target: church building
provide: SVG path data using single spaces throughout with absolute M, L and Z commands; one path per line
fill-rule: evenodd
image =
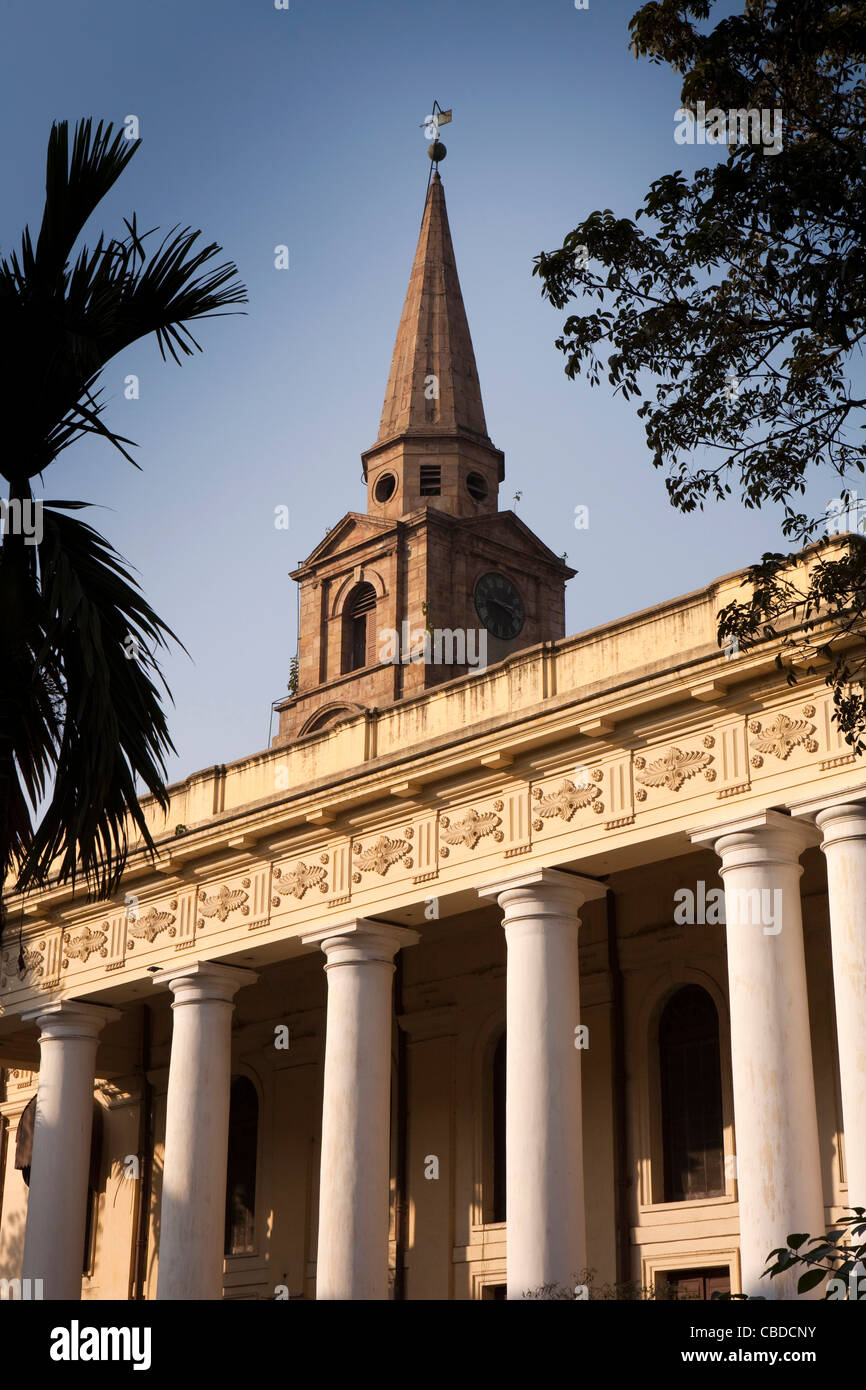
M 462 1300 L 537 1297 L 710 1297 L 715 1290 L 794 1298 L 797 1275 L 762 1280 L 768 1254 L 794 1230 L 819 1235 L 847 1206 L 866 1205 L 866 771 L 838 732 L 822 671 L 804 668 L 793 687 L 776 666 L 777 640 L 740 653 L 719 650 L 716 613 L 742 593 L 742 572 L 593 630 L 565 635 L 565 586 L 575 572 L 500 501 L 506 460 L 489 435 L 438 167 L 430 183 L 375 442 L 363 454 L 367 510 L 347 513 L 292 575 L 301 589 L 297 674 L 269 749 L 199 771 L 172 787 L 169 813 L 145 806 L 159 857 L 134 844 L 119 894 L 106 903 L 57 882 L 23 899 L 11 892 L 0 970 L 0 1294 L 73 1300 L 354 1299 Z

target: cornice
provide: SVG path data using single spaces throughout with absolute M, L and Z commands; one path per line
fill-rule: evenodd
M 234 829 L 208 827 L 182 849 L 192 857 L 178 868 L 177 882 L 148 866 L 134 890 L 124 880 L 125 901 L 52 904 L 47 893 L 22 932 L 27 969 L 17 974 L 17 939 L 0 956 L 0 1012 L 14 1016 L 36 1007 L 45 994 L 108 1001 L 116 986 L 144 980 L 154 967 L 168 969 L 187 950 L 192 960 L 269 962 L 300 954 L 317 935 L 357 915 L 424 931 L 426 920 L 479 905 L 478 885 L 558 867 L 591 878 L 656 857 L 690 852 L 689 832 L 756 817 L 853 787 L 851 768 L 823 770 L 840 737 L 832 722 L 832 695 L 817 682 L 793 696 L 777 682 L 738 709 L 683 702 L 677 725 L 666 718 L 613 726 L 611 734 L 585 739 L 577 721 L 550 724 L 545 734 L 532 719 L 505 738 L 469 738 L 458 757 L 453 744 L 412 761 L 411 780 L 372 767 L 332 787 L 329 812 L 321 795 L 299 791 L 292 806 L 247 809 Z M 35 915 L 53 905 L 52 919 Z
M 766 649 L 742 655 L 736 662 L 726 662 L 717 651 L 698 656 L 674 669 L 626 681 L 599 692 L 554 694 L 516 714 L 512 709 L 500 716 L 428 738 L 387 754 L 362 759 L 291 789 L 210 815 L 183 835 L 153 835 L 160 857 L 155 866 L 141 846 L 132 850 L 124 877 L 125 885 L 154 872 L 181 884 L 194 872 L 193 863 L 224 855 L 227 862 L 241 863 L 261 842 L 286 831 L 329 824 L 392 797 L 401 799 L 436 792 L 437 787 L 488 768 L 512 764 L 565 741 L 581 740 L 581 756 L 588 759 L 618 745 L 640 744 L 648 734 L 634 727 L 637 721 L 662 719 L 668 710 L 668 724 L 699 726 L 705 710 L 723 709 L 741 687 L 748 687 L 775 670 L 775 644 L 765 644 Z M 410 721 L 413 708 L 443 700 L 473 682 L 556 655 L 564 644 L 548 643 L 516 653 L 482 673 L 471 673 L 399 703 L 400 718 Z M 46 914 L 65 908 L 76 897 L 74 888 L 58 884 L 23 901 L 12 893 L 7 899 L 10 916 L 23 910 L 26 921 L 46 921 Z M 302 744 L 287 744 L 189 778 L 168 790 L 171 795 L 208 775 L 219 775 L 253 763 L 282 766 Z M 325 740 L 369 726 L 395 709 L 371 710 L 342 722 L 339 728 L 301 741 L 313 753 Z M 844 769 L 856 761 L 845 744 L 826 750 L 821 771 Z M 743 710 L 760 707 L 760 690 L 751 689 Z M 362 753 L 377 740 L 364 734 Z

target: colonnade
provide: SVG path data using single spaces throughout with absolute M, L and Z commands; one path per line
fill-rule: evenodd
M 799 886 L 801 853 L 819 839 L 826 855 L 849 1205 L 866 1205 L 866 801 L 840 801 L 794 816 L 772 810 L 693 833 L 694 843 L 710 845 L 719 857 L 725 892 L 742 1283 L 745 1293 L 792 1297 L 793 1281 L 760 1279 L 768 1252 L 793 1231 L 822 1232 L 824 1217 Z M 578 939 L 581 907 L 607 891 L 598 881 L 555 868 L 542 868 L 478 887 L 480 896 L 501 907 L 508 951 L 506 1125 L 508 1298 L 516 1299 L 546 1283 L 565 1284 L 586 1264 L 579 1048 L 574 1045 L 580 1018 Z M 392 980 L 396 952 L 419 941 L 419 932 L 373 920 L 357 917 L 302 938 L 323 951 L 328 985 L 317 1266 L 317 1298 L 362 1300 L 387 1298 Z M 161 1299 L 212 1299 L 221 1297 L 233 1000 L 238 990 L 257 979 L 255 971 L 197 961 L 161 970 L 153 981 L 173 994 L 174 1021 L 168 1089 L 157 1297 Z M 105 1006 L 63 1000 L 26 1014 L 39 1025 L 41 1057 L 23 1276 L 43 1279 L 45 1298 L 79 1298 L 95 1059 L 100 1030 L 119 1013 Z

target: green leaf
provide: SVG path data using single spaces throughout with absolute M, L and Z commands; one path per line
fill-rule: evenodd
M 14 868 L 20 890 L 83 876 L 102 897 L 114 892 L 128 855 L 130 835 L 154 850 L 137 789 L 139 783 L 166 807 L 165 758 L 172 749 L 163 701 L 168 696 L 157 657 L 175 636 L 148 605 L 121 558 L 101 535 L 71 514 L 86 505 L 80 501 L 43 503 L 43 538 L 34 548 L 7 534 L 0 546 L 0 884 Z M 45 204 L 35 250 L 29 228 L 24 227 L 19 251 L 0 256 L 0 388 L 6 424 L 0 474 L 9 480 L 10 499 L 31 499 L 30 479 L 50 467 L 79 439 L 99 435 L 131 462 L 132 441 L 110 429 L 102 418 L 100 379 L 105 366 L 126 347 L 153 334 L 162 352 L 178 360 L 199 348 L 188 327 L 192 321 L 224 312 L 247 299 L 232 262 L 215 263 L 222 249 L 215 243 L 199 245 L 200 232 L 176 226 L 150 250 L 154 230 L 139 232 L 134 214 L 124 220 L 124 233 L 74 250 L 87 222 L 129 163 L 139 143 L 101 122 L 94 128 L 89 119 L 77 122 L 71 141 L 67 122 L 53 125 L 48 143 Z M 130 659 L 129 639 L 140 648 L 140 659 Z M 43 805 L 41 822 L 35 826 L 33 806 Z

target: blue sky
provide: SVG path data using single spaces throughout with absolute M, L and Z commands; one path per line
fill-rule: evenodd
M 653 470 L 632 402 L 565 377 L 554 343 L 564 316 L 542 301 L 531 263 L 596 207 L 632 216 L 653 177 L 707 160 L 708 151 L 674 144 L 678 81 L 668 69 L 634 61 L 626 28 L 637 0 L 591 0 L 587 11 L 568 0 L 364 0 L 291 0 L 290 10 L 276 10 L 272 0 L 149 0 L 147 4 L 20 2 L 5 14 L 0 105 L 4 176 L 0 247 L 7 251 L 41 215 L 45 146 L 52 119 L 139 117 L 143 145 L 88 229 L 122 232 L 122 217 L 136 211 L 140 227 L 191 225 L 222 245 L 250 290 L 247 312 L 196 328 L 205 352 L 176 367 L 150 341 L 111 363 L 103 380 L 111 425 L 136 440 L 139 473 L 105 445 L 81 441 L 45 477 L 45 495 L 99 502 L 89 518 L 136 568 L 149 601 L 188 647 L 163 663 L 174 696 L 172 780 L 267 746 L 271 702 L 284 696 L 296 635 L 296 595 L 288 573 L 345 512 L 366 506 L 359 453 L 373 443 L 421 216 L 429 164 L 421 123 L 435 99 L 454 110 L 442 176 L 491 437 L 507 456 L 503 506 L 519 491 L 518 514 L 580 573 L 569 585 L 566 626 L 570 634 L 698 587 L 780 545 L 776 516 L 745 512 L 737 501 L 685 518 L 670 508 L 661 474 Z M 124 377 L 139 376 L 140 399 L 124 400 Z M 573 529 L 577 505 L 590 507 L 589 530 Z M 290 269 L 273 268 L 277 244 L 289 246 Z M 274 529 L 274 507 L 290 510 L 290 530 Z

